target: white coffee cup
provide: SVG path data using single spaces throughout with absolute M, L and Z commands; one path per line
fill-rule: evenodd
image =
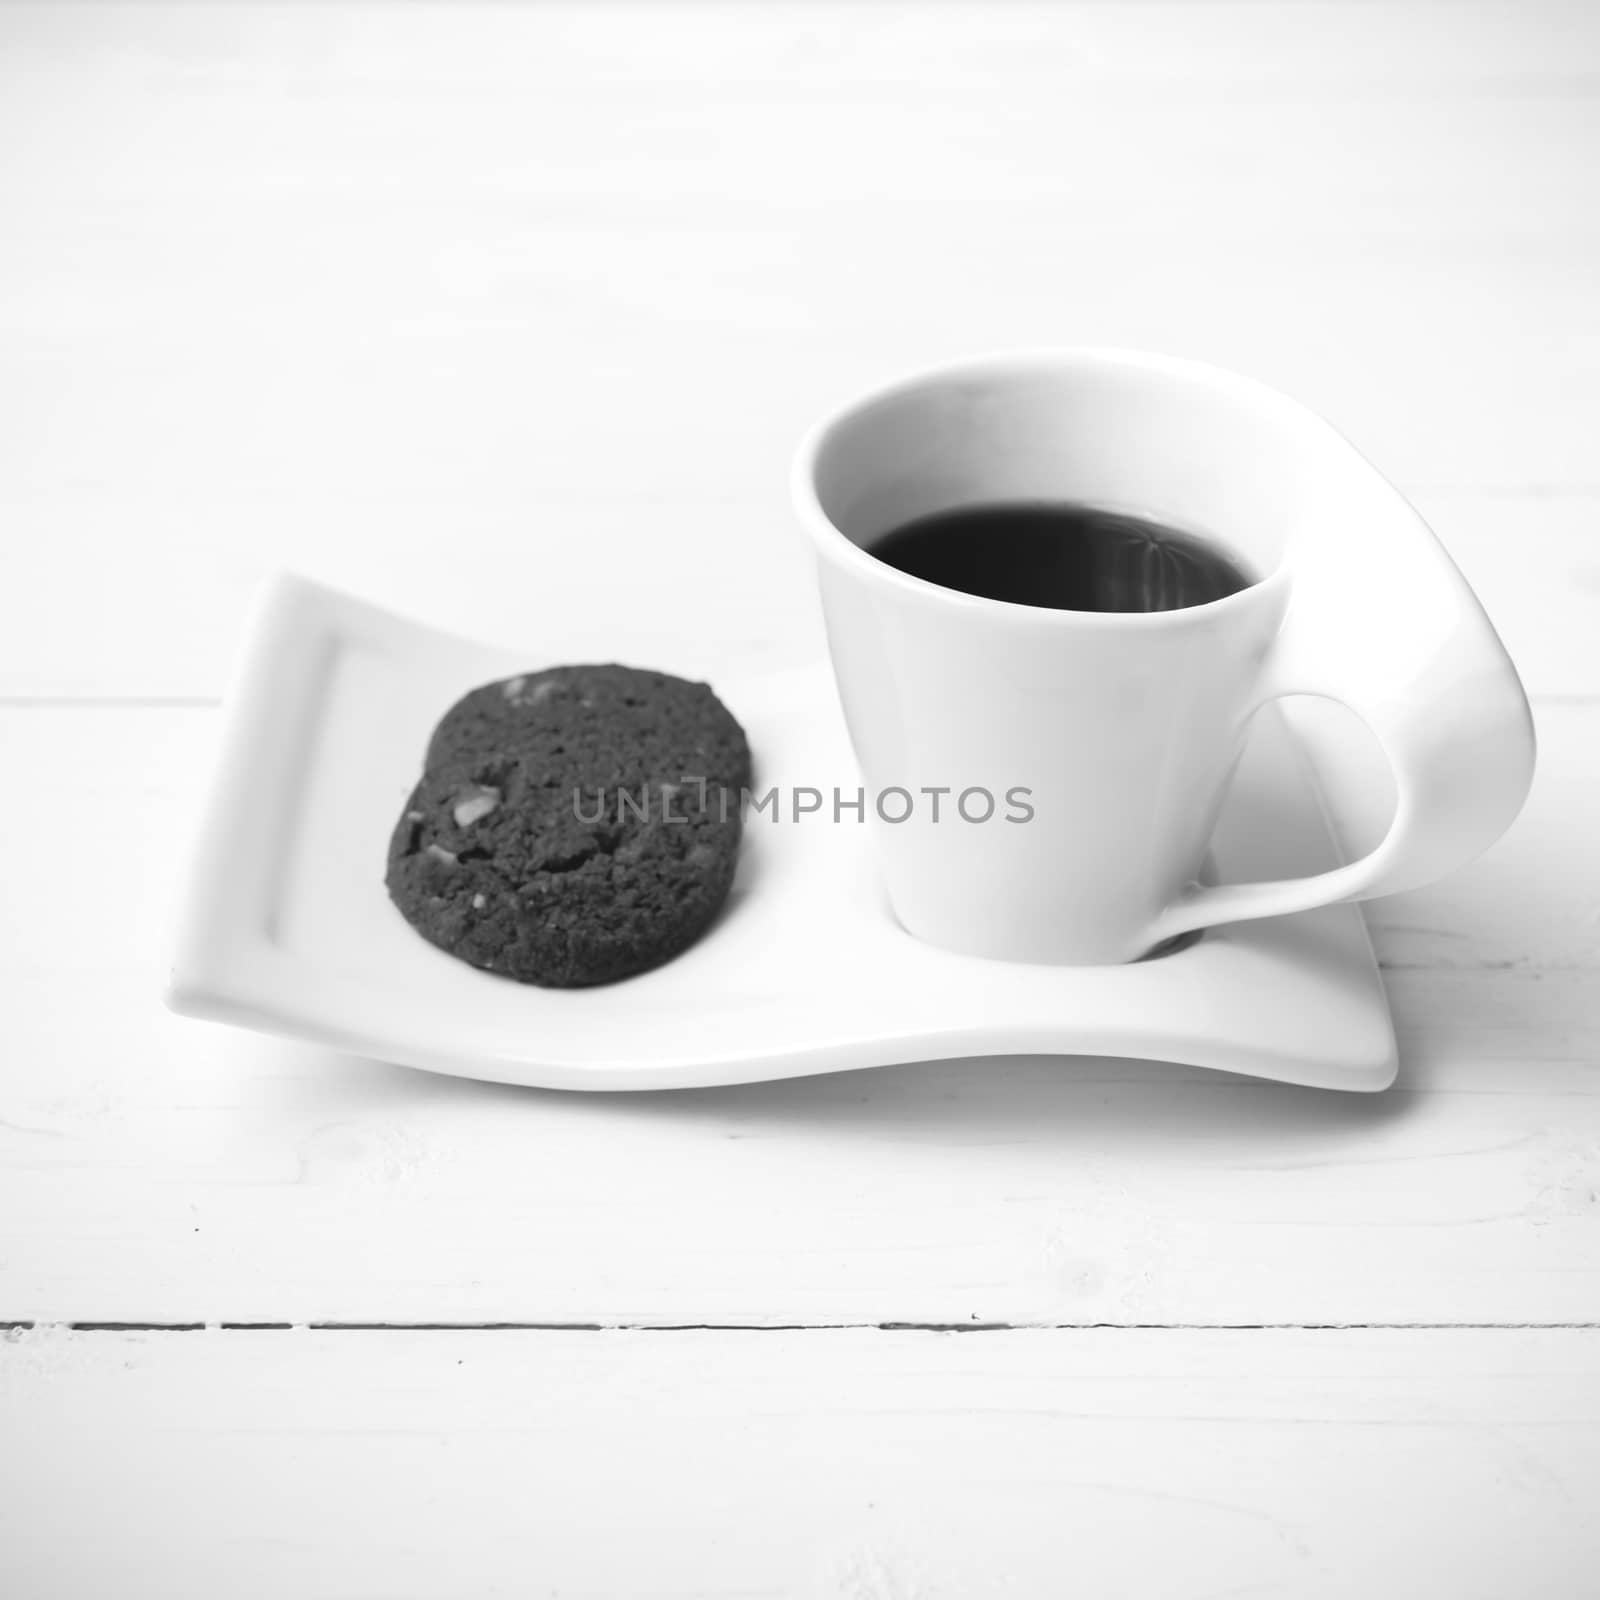
M 794 469 L 795 502 L 816 549 L 828 638 L 848 728 L 869 794 L 901 789 L 925 803 L 874 811 L 875 843 L 893 912 L 912 935 L 952 950 L 1011 960 L 1079 964 L 1129 962 L 1184 931 L 1417 887 L 1483 851 L 1515 818 L 1532 778 L 1534 735 L 1522 686 L 1477 599 L 1412 507 L 1331 427 L 1299 405 L 1255 381 L 1193 362 L 1117 350 L 1069 349 L 978 360 L 922 373 L 866 396 L 820 424 L 801 446 Z M 1137 514 L 1220 543 L 1258 579 L 1240 592 L 1188 609 L 1143 613 L 1076 612 L 992 600 L 935 586 L 870 555 L 874 539 L 919 517 L 968 505 L 1064 501 Z M 1399 804 L 1389 832 L 1371 853 L 1331 872 L 1275 882 L 1206 886 L 1196 880 L 1253 712 L 1277 696 L 1324 695 L 1350 706 L 1377 735 L 1394 770 Z M 1022 804 L 970 822 L 953 803 L 965 791 L 1030 792 Z

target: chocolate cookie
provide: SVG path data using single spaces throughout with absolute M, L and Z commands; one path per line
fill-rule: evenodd
M 563 988 L 611 982 L 659 965 L 688 947 L 714 919 L 732 883 L 740 834 L 740 790 L 750 783 L 750 754 L 743 730 L 708 687 L 660 673 L 610 665 L 561 667 L 522 675 L 473 689 L 443 716 L 428 745 L 424 771 L 390 838 L 386 883 L 394 904 L 424 938 L 470 964 L 524 982 Z

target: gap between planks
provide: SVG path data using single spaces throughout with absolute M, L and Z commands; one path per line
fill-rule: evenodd
M 0 1318 L 0 1335 L 57 1331 L 76 1333 L 321 1332 L 707 1333 L 918 1332 L 937 1334 L 1139 1332 L 1162 1333 L 1307 1332 L 1600 1331 L 1600 1321 L 1378 1321 L 1142 1322 L 1003 1321 L 946 1322 L 934 1321 L 852 1321 L 796 1323 L 527 1321 L 124 1321 L 81 1320 L 65 1321 Z
M 223 697 L 202 695 L 189 696 L 21 695 L 0 695 L 0 711 L 56 710 L 67 711 L 146 710 L 219 710 L 223 704 Z M 1543 693 L 1529 692 L 1527 696 L 1530 706 L 1581 707 L 1600 704 L 1600 692 L 1561 692 Z

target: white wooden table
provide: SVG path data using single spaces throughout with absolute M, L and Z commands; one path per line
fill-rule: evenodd
M 0 1319 L 0 1592 L 13 1597 L 825 1596 L 845 1600 L 1023 1597 L 1590 1597 L 1600 1584 L 1600 534 L 1600 13 L 1591 5 L 611 5 L 0 10 Z M 157 1005 L 170 887 L 206 773 L 235 632 L 254 585 L 287 564 L 452 627 L 525 643 L 532 659 L 627 658 L 706 670 L 814 656 L 820 631 L 783 484 L 792 439 L 822 406 L 904 365 L 1040 341 L 1125 343 L 1211 358 L 1274 381 L 1328 414 L 1417 500 L 1485 596 L 1536 700 L 1543 767 L 1525 818 L 1491 855 L 1443 885 L 1370 908 L 1405 1053 L 1400 1086 L 1382 1098 L 1339 1098 L 1159 1064 L 1040 1059 L 972 1062 L 714 1092 L 597 1100 L 455 1082 L 171 1019 Z

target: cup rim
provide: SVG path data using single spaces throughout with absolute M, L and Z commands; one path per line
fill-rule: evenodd
M 1260 578 L 1226 596 L 1196 605 L 1149 612 L 1094 612 L 1035 605 L 975 595 L 910 575 L 884 562 L 850 539 L 824 510 L 816 491 L 815 466 L 824 441 L 838 425 L 867 408 L 942 380 L 983 375 L 1023 374 L 1045 368 L 1112 366 L 1174 376 L 1200 377 L 1292 414 L 1297 422 L 1316 424 L 1350 447 L 1325 420 L 1281 391 L 1235 371 L 1198 360 L 1115 346 L 1065 346 L 999 351 L 935 363 L 871 387 L 829 411 L 805 432 L 793 456 L 789 481 L 794 505 L 819 555 L 907 594 L 938 598 L 953 606 L 1060 628 L 1176 628 L 1215 618 L 1287 586 L 1290 562 L 1283 556 Z

